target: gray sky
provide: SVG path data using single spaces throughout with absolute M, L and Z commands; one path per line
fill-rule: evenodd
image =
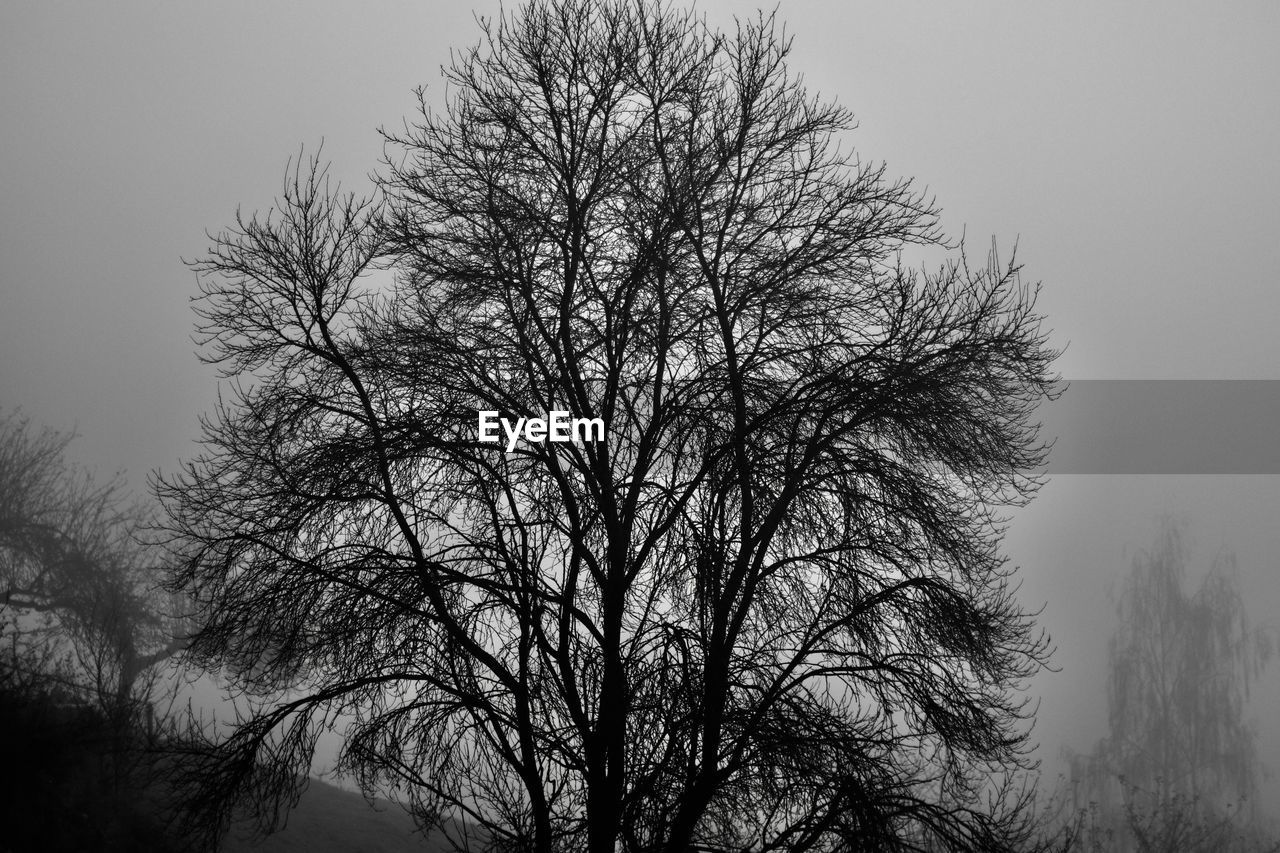
M 1279 379 L 1280 237 L 1280 3 L 884 3 L 783 1 L 779 10 L 796 42 L 792 65 L 812 87 L 852 108 L 862 125 L 848 140 L 863 155 L 931 187 L 944 211 L 944 225 L 982 256 L 993 234 L 1007 251 L 1017 239 L 1026 277 L 1045 282 L 1041 304 L 1058 345 L 1069 345 L 1058 370 L 1076 379 Z M 394 126 L 414 108 L 410 89 L 424 83 L 436 99 L 447 52 L 479 38 L 471 9 L 453 3 L 10 3 L 0 13 L 0 408 L 19 406 L 36 421 L 82 433 L 76 455 L 105 472 L 127 468 L 133 482 L 191 452 L 198 414 L 216 400 L 212 374 L 194 359 L 189 305 L 195 281 L 179 257 L 195 257 L 240 204 L 249 210 L 270 204 L 288 157 L 323 140 L 336 172 L 358 189 L 382 151 L 377 126 Z M 1059 476 L 1014 523 L 1009 550 L 1025 567 L 1024 599 L 1047 604 L 1044 620 L 1060 647 L 1061 674 L 1043 680 L 1042 740 L 1087 748 L 1103 719 L 1100 667 L 1110 626 L 1106 584 L 1153 535 L 1161 511 L 1187 514 L 1204 563 L 1223 543 L 1237 550 L 1258 622 L 1280 605 L 1279 477 Z M 727 26 L 752 3 L 700 3 L 712 21 Z

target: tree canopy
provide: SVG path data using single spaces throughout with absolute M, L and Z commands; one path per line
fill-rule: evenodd
M 427 105 L 393 134 L 375 194 L 365 199 L 331 188 L 323 164 L 298 158 L 271 213 L 239 217 L 198 262 L 203 353 L 231 380 L 205 430 L 206 453 L 159 487 L 171 518 L 175 586 L 195 598 L 200 620 L 191 659 L 229 673 L 254 704 L 229 737 L 210 743 L 196 816 L 217 827 L 237 796 L 270 814 L 295 791 L 323 729 L 343 727 L 341 765 L 369 788 L 400 791 L 421 820 L 473 845 L 507 850 L 647 850 L 997 849 L 1016 840 L 1020 826 L 984 803 L 989 775 L 1019 767 L 1026 735 L 1020 685 L 1044 660 L 1045 642 L 1015 597 L 1001 550 L 1001 508 L 1030 498 L 1044 453 L 1030 414 L 1051 389 L 1051 351 L 1016 263 L 969 266 L 962 252 L 936 270 L 913 270 L 900 260 L 904 246 L 946 246 L 930 199 L 842 146 L 851 113 L 809 94 L 785 65 L 791 43 L 768 14 L 719 33 L 693 13 L 650 2 L 536 1 L 483 26 L 483 40 L 447 67 L 444 110 Z M 481 411 L 517 421 L 559 411 L 604 422 L 604 440 L 483 442 L 477 430 Z M 378 268 L 394 271 L 393 287 L 370 283 Z

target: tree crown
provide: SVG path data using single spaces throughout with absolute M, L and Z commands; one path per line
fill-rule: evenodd
M 974 816 L 980 769 L 1016 766 L 1025 735 L 1017 687 L 1042 661 L 1045 645 L 1015 601 L 999 546 L 999 507 L 1029 498 L 1044 451 L 1028 418 L 1049 389 L 1051 352 L 1016 264 L 970 268 L 962 257 L 933 272 L 910 271 L 898 259 L 904 244 L 940 242 L 933 206 L 911 186 L 839 149 L 849 112 L 810 97 L 784 66 L 789 44 L 766 14 L 719 34 L 690 13 L 653 3 L 535 2 L 486 26 L 483 42 L 447 69 L 447 109 L 422 111 L 395 135 L 376 204 L 328 191 L 318 164 L 293 170 L 274 215 L 240 220 L 199 264 L 207 356 L 254 383 L 237 387 L 205 429 L 210 451 L 162 488 L 175 523 L 176 585 L 194 592 L 205 609 L 192 654 L 210 665 L 229 664 L 264 703 L 210 758 L 218 785 L 278 794 L 307 762 L 318 728 L 350 714 L 343 764 L 370 785 L 402 786 L 423 821 L 517 849 L 683 850 L 694 844 L 795 850 L 914 843 L 927 836 L 980 850 L 1011 825 Z M 512 451 L 477 439 L 478 412 L 532 418 L 557 409 L 605 422 L 603 442 L 523 442 Z M 397 271 L 391 292 L 362 291 L 358 279 L 378 262 Z

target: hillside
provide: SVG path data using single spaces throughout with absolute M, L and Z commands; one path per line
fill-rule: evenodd
M 290 814 L 286 828 L 254 841 L 248 827 L 234 828 L 221 848 L 224 853 L 314 853 L 399 853 L 406 850 L 415 853 L 433 853 L 447 849 L 438 839 L 430 840 L 417 833 L 411 817 L 395 803 L 379 801 L 375 809 L 360 794 L 313 779 L 297 806 Z

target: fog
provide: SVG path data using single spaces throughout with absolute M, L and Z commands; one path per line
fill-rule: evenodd
M 1279 5 L 1268 3 L 887 4 L 789 1 L 778 8 L 794 41 L 793 66 L 812 88 L 852 109 L 861 124 L 845 144 L 928 187 L 943 209 L 943 227 L 981 257 L 994 236 L 1006 256 L 1016 244 L 1025 279 L 1044 283 L 1040 301 L 1063 378 L 1078 384 L 1043 420 L 1059 444 L 1038 499 L 1012 513 L 1006 551 L 1020 567 L 1021 596 L 1053 638 L 1056 670 L 1037 676 L 1039 754 L 1053 775 L 1063 747 L 1086 753 L 1106 732 L 1107 643 L 1115 626 L 1117 584 L 1139 550 L 1151 547 L 1166 515 L 1186 521 L 1192 582 L 1223 548 L 1236 553 L 1249 620 L 1270 625 L 1280 605 L 1280 470 L 1273 441 L 1277 394 L 1265 380 L 1279 380 L 1280 193 Z M 70 449 L 77 461 L 106 474 L 121 471 L 139 495 L 151 470 L 171 471 L 195 449 L 199 416 L 218 401 L 215 374 L 196 360 L 192 339 L 194 276 L 185 266 L 235 214 L 269 206 L 288 158 L 321 145 L 337 176 L 361 190 L 383 151 L 378 127 L 396 128 L 414 106 L 412 87 L 425 83 L 430 102 L 441 103 L 440 65 L 479 37 L 474 15 L 496 15 L 499 4 L 185 4 L 51 4 L 17 1 L 0 10 L 0 408 L 81 436 Z M 1265 669 L 1249 704 L 1264 764 L 1280 773 L 1279 668 Z M 696 6 L 721 26 L 755 6 L 721 0 Z M 1163 393 L 1148 380 L 1204 380 Z M 1089 380 L 1129 380 L 1103 389 Z

